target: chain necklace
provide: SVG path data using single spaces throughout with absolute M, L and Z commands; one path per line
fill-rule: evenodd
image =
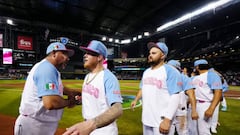
M 95 72 L 95 76 L 94 74 L 93 76 L 90 80 L 91 73 L 89 74 L 88 75 L 86 81 L 86 83 L 87 85 L 93 81 L 96 77 L 102 70 L 98 71 L 96 74 Z M 92 74 L 93 74 L 93 73 L 92 73 Z

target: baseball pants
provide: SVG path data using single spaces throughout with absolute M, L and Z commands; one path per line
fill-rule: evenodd
M 197 102 L 197 110 L 199 117 L 199 119 L 197 121 L 197 129 L 199 133 L 199 135 L 211 135 L 210 130 L 210 128 L 212 120 L 211 119 L 213 118 L 208 118 L 207 120 L 204 116 L 206 115 L 204 115 L 206 110 L 207 110 L 211 103 L 209 102 Z
M 176 116 L 176 118 L 175 116 L 171 125 L 171 129 L 170 130 L 169 135 L 174 135 L 175 133 L 175 127 L 178 134 L 179 135 L 188 135 L 187 122 L 187 116 Z
M 14 135 L 54 135 L 56 130 L 58 126 L 58 122 L 45 122 L 37 120 L 27 116 L 19 115 L 15 123 L 14 131 Z

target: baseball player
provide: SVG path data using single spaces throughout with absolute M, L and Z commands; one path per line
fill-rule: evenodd
M 77 134 L 84 135 L 118 135 L 118 129 L 115 120 L 122 115 L 122 99 L 120 91 L 119 83 L 117 79 L 111 71 L 103 66 L 104 59 L 108 58 L 107 57 L 107 49 L 103 43 L 99 41 L 94 40 L 86 47 L 80 47 L 80 49 L 86 53 L 84 56 L 84 67 L 90 71 L 86 76 L 84 80 L 82 91 L 82 114 L 85 121 L 76 124 L 67 129 L 64 135 L 79 135 Z
M 212 119 L 211 126 L 211 132 L 216 134 L 217 133 L 217 129 L 216 129 L 218 124 L 219 110 L 220 102 L 216 107 L 212 118 L 211 121 Z M 226 81 L 222 75 L 213 68 L 212 68 L 208 71 L 216 72 L 220 77 L 223 85 L 222 90 L 223 94 L 222 92 L 222 96 L 221 100 L 223 100 L 224 96 L 224 92 L 228 91 L 228 85 Z
M 136 97 L 130 106 L 135 107 L 137 101 L 142 97 L 143 106 L 142 107 L 142 111 L 143 135 L 157 135 L 168 134 L 171 126 L 171 122 L 175 114 L 178 107 L 180 97 L 179 93 L 181 90 L 181 77 L 179 72 L 173 67 L 169 65 L 164 62 L 168 52 L 168 48 L 165 43 L 159 42 L 155 43 L 151 42 L 147 45 L 149 49 L 148 63 L 152 66 L 144 71 L 140 85 L 140 89 Z
M 198 115 L 196 111 L 196 100 L 194 92 L 194 89 L 190 78 L 183 73 L 181 73 L 182 81 L 182 90 L 180 93 L 180 99 L 179 106 L 177 110 L 176 115 L 173 120 L 171 127 L 171 129 L 169 135 L 174 135 L 175 133 L 175 128 L 178 134 L 179 135 L 187 135 L 188 133 L 188 129 L 187 124 L 188 126 L 187 119 L 187 102 L 188 98 L 191 105 L 192 110 L 191 113 L 191 118 L 192 120 L 196 120 L 198 119 Z M 177 69 L 181 72 L 181 65 L 179 61 L 175 60 L 169 60 L 167 64 L 171 65 Z
M 197 121 L 197 129 L 199 134 L 202 135 L 211 135 L 210 130 L 211 122 L 211 118 L 213 115 L 215 109 L 219 103 L 222 95 L 222 84 L 220 76 L 216 73 L 211 71 L 209 71 L 210 67 L 205 59 L 199 59 L 201 60 L 196 60 L 194 63 L 195 70 L 197 71 L 199 75 L 197 75 L 193 78 L 192 82 L 195 88 L 195 92 L 197 103 L 197 111 L 199 115 L 199 119 Z
M 15 123 L 14 134 L 17 135 L 54 135 L 55 132 L 58 126 L 58 122 L 62 115 L 64 107 L 71 107 L 75 105 L 75 101 L 74 96 L 81 93 L 76 91 L 71 91 L 63 86 L 61 79 L 60 73 L 57 69 L 64 69 L 69 61 L 69 56 L 72 56 L 74 52 L 71 50 L 66 49 L 65 45 L 58 42 L 54 42 L 49 45 L 46 52 L 47 56 L 43 60 L 36 64 L 34 66 L 29 73 L 24 88 L 22 95 L 21 102 L 19 110 L 20 115 L 18 117 Z M 62 94 L 68 95 L 68 99 L 64 99 Z

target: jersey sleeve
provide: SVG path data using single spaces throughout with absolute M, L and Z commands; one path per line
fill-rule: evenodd
M 208 73 L 207 82 L 211 90 L 212 88 L 212 90 L 221 89 L 221 91 L 223 87 L 222 82 L 220 77 L 217 73 L 210 71 Z
M 38 91 L 38 97 L 40 97 L 50 95 L 60 95 L 59 89 L 58 74 L 57 70 L 50 63 L 46 62 L 39 65 L 39 67 L 35 70 L 34 74 L 33 79 Z
M 182 74 L 181 73 L 183 84 L 182 83 L 183 87 L 184 92 L 185 91 L 191 89 L 195 88 L 194 87 L 192 83 L 191 78 L 186 75 Z
M 223 89 L 222 87 L 223 92 L 224 92 L 228 91 L 229 87 L 229 86 L 226 80 L 224 78 Z
M 182 91 L 182 85 L 183 83 L 181 77 L 180 72 L 176 69 L 166 64 L 165 63 L 165 67 L 167 72 L 167 85 L 170 96 L 171 95 L 179 92 Z
M 122 99 L 120 90 L 120 86 L 118 81 L 117 79 L 112 72 L 111 72 L 107 69 L 105 69 L 104 72 L 104 83 L 106 95 L 109 106 L 110 106 L 114 103 L 118 102 L 122 103 Z

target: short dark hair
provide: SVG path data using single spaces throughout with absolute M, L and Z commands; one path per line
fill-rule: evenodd
M 209 64 L 199 64 L 198 67 L 199 70 L 207 70 L 211 68 Z

